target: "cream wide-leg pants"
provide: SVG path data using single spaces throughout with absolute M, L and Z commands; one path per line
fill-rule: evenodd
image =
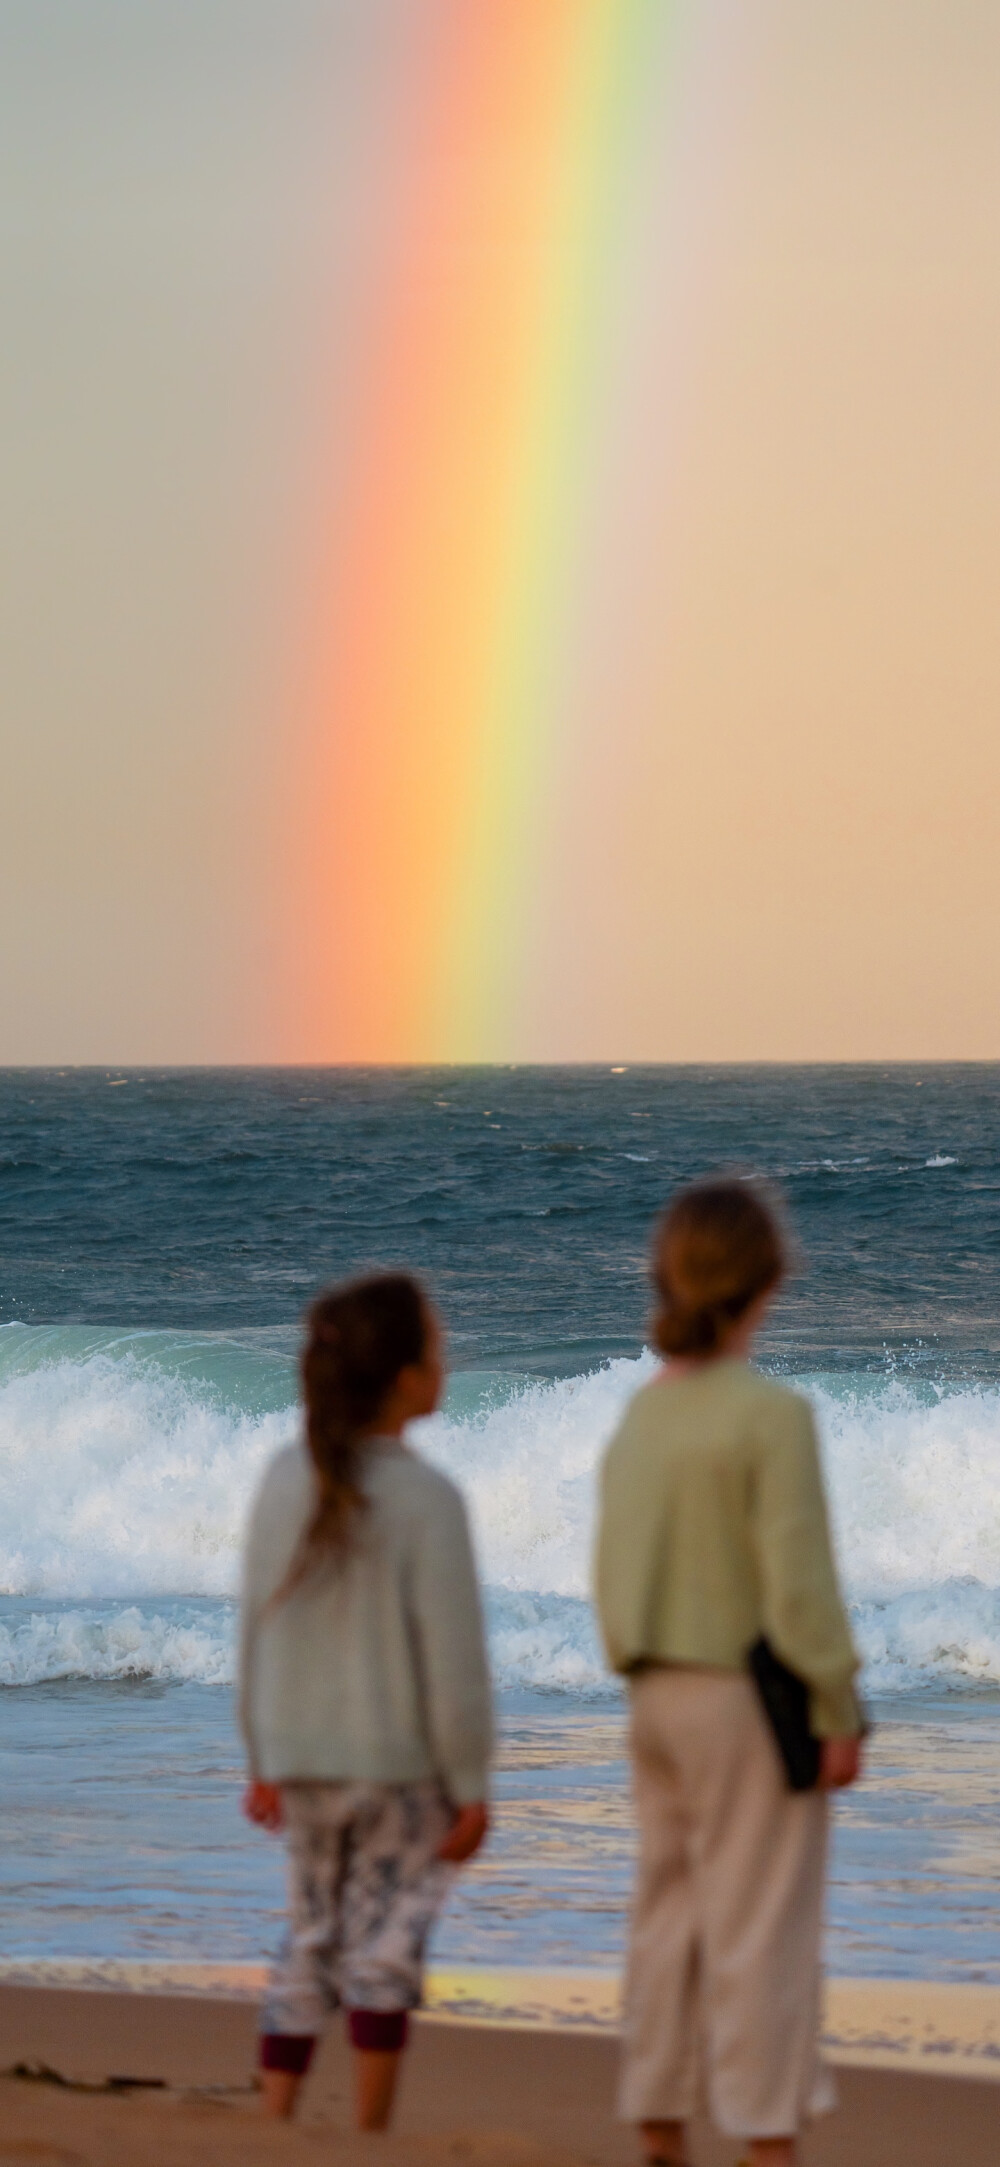
M 704 2102 L 721 2133 L 740 2138 L 794 2135 L 803 2118 L 834 2106 L 833 2084 L 817 2058 L 821 1982 L 819 1952 L 825 1877 L 827 1798 L 821 1793 L 792 1794 L 750 1676 L 700 1668 L 657 1666 L 641 1671 L 631 1683 L 631 1743 L 640 1846 L 628 1961 L 620 2113 L 628 2121 L 686 2120 Z

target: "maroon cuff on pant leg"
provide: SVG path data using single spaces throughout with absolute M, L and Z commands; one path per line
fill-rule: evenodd
M 390 2052 L 401 2050 L 407 2042 L 408 2019 L 406 2010 L 388 2012 L 364 2009 L 352 2009 L 347 2012 L 349 2035 L 354 2047 L 362 2050 Z
M 265 2070 L 278 2071 L 301 2076 L 307 2072 L 311 2062 L 316 2042 L 315 2037 L 310 2035 L 286 2035 L 270 2033 L 261 2035 L 259 2045 L 259 2066 Z

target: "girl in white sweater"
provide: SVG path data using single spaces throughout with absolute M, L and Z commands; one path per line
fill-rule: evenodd
M 402 1441 L 406 1424 L 437 1409 L 443 1386 L 441 1336 L 433 1310 L 411 1278 L 384 1273 L 323 1294 L 310 1310 L 301 1364 L 305 1438 L 277 1455 L 265 1476 L 250 1519 L 245 1561 L 239 1707 L 250 1767 L 244 1810 L 259 1825 L 287 1832 L 291 1914 L 285 1945 L 272 1973 L 261 2021 L 261 2076 L 265 2113 L 288 2117 L 328 2013 L 343 2006 L 355 2054 L 358 2127 L 383 2129 L 389 2120 L 409 2009 L 420 2003 L 424 1945 L 455 1868 L 475 1853 L 487 1832 L 487 1776 L 492 1743 L 490 1693 L 477 1582 L 463 1503 L 457 1489 Z

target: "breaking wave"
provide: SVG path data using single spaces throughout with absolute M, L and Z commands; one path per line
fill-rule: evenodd
M 290 1359 L 202 1336 L 48 1333 L 17 1325 L 0 1331 L 0 1683 L 15 1685 L 66 1677 L 229 1682 L 233 1669 L 233 1610 L 242 1528 L 249 1499 L 268 1457 L 295 1429 Z M 819 1417 L 843 1569 L 871 1688 L 1000 1681 L 1000 1392 L 983 1387 L 937 1389 L 894 1377 L 803 1379 Z M 470 1502 L 485 1580 L 494 1663 L 501 1683 L 588 1695 L 608 1690 L 586 1594 L 597 1459 L 624 1403 L 653 1365 L 646 1356 L 550 1383 L 470 1376 L 456 1379 L 448 1411 L 423 1427 L 422 1448 L 461 1483 Z

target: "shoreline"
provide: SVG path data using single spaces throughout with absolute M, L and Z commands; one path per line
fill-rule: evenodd
M 0 2151 L 15 2167 L 282 2167 L 321 2161 L 329 2167 L 519 2167 L 637 2167 L 636 2133 L 615 2118 L 618 2041 L 613 2029 L 461 2017 L 442 2009 L 417 2016 L 403 2079 L 397 2129 L 387 2136 L 359 2137 L 350 2130 L 351 2069 L 342 2025 L 331 2025 L 305 2089 L 301 2117 L 291 2126 L 264 2122 L 254 2093 L 255 2010 L 246 1996 L 0 1983 Z M 936 2031 L 918 1992 L 902 2007 L 867 1997 L 852 2006 L 867 2039 L 879 2010 L 908 2016 L 909 2035 L 898 2026 L 892 2066 L 865 2060 L 886 2046 L 834 2048 L 840 2110 L 811 2126 L 802 2140 L 803 2167 L 937 2167 L 953 2157 L 968 2167 L 996 2167 L 998 2090 L 955 2046 L 993 2043 L 980 2025 L 953 2036 L 940 2020 L 969 1990 L 933 1990 Z M 698 2120 L 691 2131 L 691 2167 L 734 2167 L 742 2148 Z M 938 2060 L 921 2060 L 934 2040 L 943 2048 Z M 987 1990 L 991 2024 L 1000 1996 Z
M 1000 1987 L 910 1979 L 833 1978 L 826 1981 L 822 2037 L 824 2056 L 839 2067 L 932 2071 L 936 2075 L 973 2078 L 1000 2084 Z M 611 1970 L 450 1965 L 430 1966 L 421 2023 L 527 2032 L 594 2035 L 615 2040 L 621 2024 L 620 1976 Z M 116 1997 L 233 2005 L 253 2009 L 266 1982 L 267 1966 L 116 1959 L 85 1959 L 0 1960 L 0 1993 Z

